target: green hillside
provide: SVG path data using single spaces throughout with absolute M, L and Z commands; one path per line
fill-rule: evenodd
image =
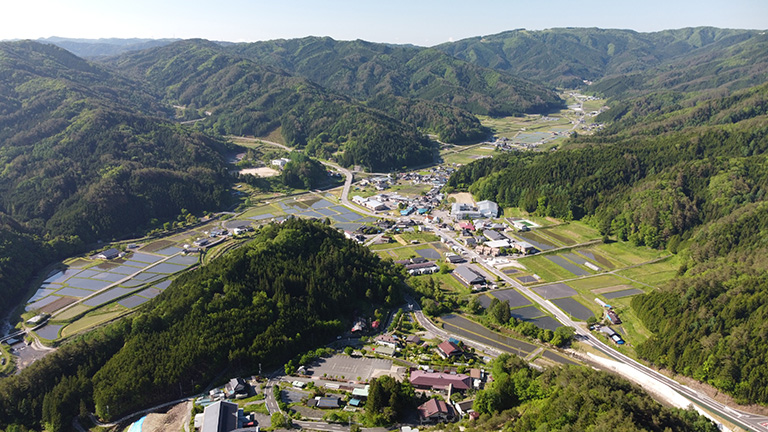
M 0 300 L 0 307 L 4 308 L 16 302 L 33 273 L 52 261 L 83 247 L 83 243 L 131 234 L 150 228 L 150 222 L 174 219 L 183 208 L 196 213 L 220 208 L 228 203 L 226 165 L 222 153 L 227 150 L 224 142 L 184 128 L 162 119 L 167 113 L 154 95 L 139 84 L 54 46 L 24 41 L 0 43 L 0 158 L 3 168 L 0 174 L 0 210 L 3 222 L 0 236 L 13 240 L 3 249 L 8 252 L 0 262 Z
M 260 230 L 254 241 L 217 259 L 209 265 L 183 275 L 139 313 L 67 345 L 14 376 L 0 381 L 0 429 L 15 423 L 39 430 L 46 424 L 51 431 L 67 428 L 81 409 L 94 410 L 101 417 L 109 420 L 177 397 L 200 392 L 213 380 L 226 376 L 253 372 L 261 362 L 265 368 L 282 364 L 298 353 L 324 344 L 348 327 L 355 310 L 367 310 L 373 305 L 399 305 L 402 279 L 391 262 L 384 262 L 362 245 L 345 239 L 338 231 L 324 224 L 290 218 L 281 225 L 270 225 Z
M 562 102 L 554 92 L 540 85 L 508 74 L 460 60 L 433 49 L 397 46 L 359 41 L 336 41 L 330 38 L 309 37 L 300 39 L 284 40 L 231 45 L 226 50 L 251 59 L 258 63 L 276 66 L 309 79 L 336 92 L 364 100 L 381 94 L 418 99 L 446 104 L 478 114 L 495 116 L 516 115 L 524 113 L 543 113 L 559 108 Z
M 766 35 L 758 31 L 722 29 L 707 27 L 697 27 L 649 33 L 641 33 L 629 30 L 586 28 L 559 28 L 539 31 L 517 30 L 486 36 L 470 38 L 440 45 L 435 48 L 448 54 L 480 66 L 492 68 L 554 85 L 573 88 L 584 86 L 583 80 L 595 81 L 595 85 L 588 89 L 609 96 L 626 96 L 628 91 L 665 89 L 683 91 L 711 89 L 727 84 L 731 88 L 742 88 L 764 82 L 766 75 Z
M 163 94 L 166 101 L 185 106 L 187 110 L 206 117 L 197 125 L 215 134 L 252 135 L 263 136 L 279 127 L 286 142 L 292 146 L 303 148 L 313 140 L 319 141 L 325 152 L 324 156 L 333 156 L 346 165 L 358 164 L 377 171 L 427 163 L 433 160 L 433 145 L 414 127 L 348 98 L 330 93 L 313 83 L 280 70 L 262 66 L 226 52 L 217 44 L 199 40 L 189 40 L 150 50 L 126 54 L 111 61 L 115 68 L 140 80 L 145 80 Z

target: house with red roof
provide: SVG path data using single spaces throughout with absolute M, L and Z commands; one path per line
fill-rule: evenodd
M 452 420 L 454 416 L 453 409 L 444 401 L 435 399 L 431 399 L 418 407 L 419 418 L 422 423 L 432 423 L 443 422 Z
M 419 370 L 414 370 L 410 376 L 410 382 L 415 388 L 420 389 L 444 391 L 450 388 L 455 391 L 461 391 L 468 390 L 471 385 L 471 379 L 468 375 L 436 372 L 430 372 Z

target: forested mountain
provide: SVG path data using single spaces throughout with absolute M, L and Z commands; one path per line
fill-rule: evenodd
M 507 154 L 475 162 L 460 169 L 448 183 L 457 188 L 467 187 L 480 199 L 493 199 L 543 215 L 584 218 L 598 227 L 604 235 L 656 248 L 666 246 L 683 257 L 679 277 L 661 291 L 638 297 L 632 302 L 639 316 L 656 334 L 637 349 L 639 354 L 656 364 L 709 383 L 745 402 L 768 403 L 768 360 L 764 346 L 768 300 L 765 227 L 768 184 L 768 112 L 768 85 L 764 84 L 724 97 L 682 106 L 666 100 L 661 111 L 650 108 L 666 95 L 652 95 L 630 101 L 614 114 L 615 124 L 596 136 L 575 139 L 578 148 L 547 154 Z
M 212 114 L 198 124 L 216 134 L 253 135 L 264 135 L 279 127 L 287 144 L 303 149 L 311 140 L 319 140 L 318 148 L 323 148 L 328 155 L 334 155 L 345 165 L 357 164 L 376 170 L 385 170 L 430 162 L 433 158 L 433 146 L 415 127 L 345 97 L 330 93 L 304 78 L 296 77 L 277 69 L 258 65 L 251 61 L 228 53 L 220 46 L 211 42 L 199 40 L 189 40 L 150 50 L 126 54 L 110 61 L 117 69 L 149 83 L 157 88 L 169 102 L 186 106 L 187 111 L 207 111 Z
M 711 89 L 727 84 L 733 89 L 741 88 L 765 82 L 768 69 L 767 46 L 768 36 L 759 31 L 722 29 L 707 27 L 699 27 L 648 33 L 640 33 L 629 30 L 586 28 L 559 28 L 539 31 L 517 30 L 486 36 L 470 38 L 440 45 L 434 48 L 456 57 L 480 66 L 506 71 L 518 76 L 570 88 L 584 86 L 583 80 L 595 81 L 595 85 L 590 90 L 609 96 L 624 96 L 628 90 L 650 90 L 673 89 L 683 91 Z
M 302 39 L 280 40 L 227 46 L 227 50 L 260 63 L 272 65 L 307 78 L 325 87 L 349 96 L 365 100 L 380 94 L 438 102 L 467 110 L 475 114 L 498 116 L 528 113 L 543 113 L 561 107 L 562 101 L 554 92 L 540 85 L 508 74 L 460 60 L 433 49 L 372 43 L 363 41 L 336 41 L 330 38 L 307 37 Z
M 88 59 L 89 58 L 119 55 L 126 52 L 148 49 L 169 44 L 179 40 L 175 39 L 117 38 L 85 39 L 81 38 L 49 37 L 35 40 L 38 42 L 52 44 L 67 50 L 80 57 Z
M 524 431 L 668 431 L 683 431 L 714 432 L 719 429 L 710 421 L 692 410 L 671 409 L 662 406 L 643 391 L 627 381 L 612 375 L 587 368 L 571 366 L 547 369 L 542 373 L 532 369 L 521 358 L 503 353 L 491 364 L 494 381 L 476 395 L 473 407 L 481 416 L 465 428 L 470 432 L 493 430 Z
M 221 208 L 227 201 L 226 187 L 228 177 L 222 153 L 226 149 L 224 142 L 160 119 L 167 114 L 156 96 L 142 88 L 141 84 L 113 73 L 103 67 L 85 61 L 58 47 L 28 41 L 0 43 L 0 158 L 4 166 L 0 176 L 0 211 L 3 221 L 0 237 L 8 241 L 0 262 L 0 304 L 3 308 L 25 289 L 28 278 L 51 260 L 73 252 L 85 242 L 125 235 L 147 227 L 152 219 L 160 221 L 175 218 L 182 208 L 195 212 Z
M 282 364 L 297 353 L 323 344 L 348 327 L 355 310 L 367 310 L 373 305 L 394 305 L 401 301 L 401 276 L 391 262 L 383 262 L 366 248 L 345 238 L 332 227 L 317 222 L 289 219 L 281 225 L 270 225 L 260 230 L 253 242 L 225 255 L 208 265 L 183 275 L 133 318 L 120 321 L 78 341 L 66 345 L 15 376 L 0 380 L 0 429 L 15 423 L 39 430 L 45 424 L 49 430 L 62 430 L 81 410 L 94 410 L 102 418 L 113 419 L 148 406 L 201 391 L 214 379 L 220 380 L 222 371 L 232 375 L 256 371 L 260 362 L 266 367 Z

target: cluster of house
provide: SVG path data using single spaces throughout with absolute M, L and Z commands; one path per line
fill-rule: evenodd
M 400 264 L 404 266 L 407 272 L 411 275 L 417 275 L 430 274 L 437 273 L 440 269 L 437 263 L 429 261 L 425 258 L 421 257 L 415 257 L 405 260 L 401 260 L 395 261 L 396 264 Z
M 507 236 L 502 232 L 488 229 L 483 231 L 483 237 L 469 236 L 464 236 L 464 231 L 462 231 L 462 239 L 468 247 L 474 247 L 476 252 L 482 255 L 488 255 L 492 256 L 505 255 L 509 253 L 516 253 L 524 255 L 534 254 L 538 251 L 533 245 L 525 241 L 514 239 Z
M 393 185 L 396 181 L 390 175 L 385 176 L 381 176 L 367 179 L 362 179 L 358 184 L 361 186 L 366 186 L 371 185 L 380 191 L 384 190 L 388 188 Z
M 247 397 L 251 394 L 251 386 L 240 377 L 231 379 L 223 388 L 211 390 L 207 398 L 195 401 L 205 406 L 203 413 L 196 414 L 194 420 L 194 426 L 197 431 L 204 432 L 227 432 L 246 427 L 259 429 L 254 413 L 245 414 L 244 410 L 235 403 L 230 402 L 224 399 L 241 399 Z
M 496 140 L 487 144 L 493 145 L 498 151 L 510 152 L 513 151 L 532 150 L 537 148 L 541 144 L 540 142 L 532 143 L 517 141 L 504 137 L 501 137 Z
M 625 342 L 620 335 L 608 326 L 600 326 L 599 331 L 607 335 L 607 337 L 611 339 L 612 341 L 618 345 L 623 345 Z
M 226 401 L 217 401 L 205 407 L 203 413 L 195 414 L 194 423 L 195 430 L 202 432 L 229 432 L 236 429 L 247 428 L 254 428 L 257 432 L 259 429 L 254 413 L 245 414 L 243 409 L 239 408 L 237 404 Z
M 468 375 L 452 372 L 439 372 L 419 369 L 411 371 L 409 380 L 415 389 L 430 391 L 443 394 L 450 400 L 450 395 L 457 392 L 462 393 L 470 389 L 481 389 L 488 377 L 481 369 L 471 368 Z M 451 421 L 458 417 L 468 416 L 475 419 L 477 415 L 472 409 L 473 400 L 468 400 L 453 403 L 434 398 L 418 407 L 419 418 L 422 423 L 434 423 Z
M 271 160 L 271 165 L 279 168 L 282 169 L 286 166 L 289 161 L 290 163 L 290 159 L 286 158 L 281 158 L 277 159 Z
M 451 215 L 455 220 L 474 219 L 486 218 L 490 219 L 498 217 L 499 211 L 498 204 L 492 201 L 485 200 L 483 201 L 477 202 L 475 206 L 465 203 L 453 203 L 451 207 Z
M 422 174 L 415 172 L 401 173 L 397 175 L 400 180 L 411 181 L 414 185 L 425 184 L 429 184 L 438 189 L 442 188 L 447 182 L 451 174 L 455 172 L 455 168 L 446 166 L 437 166 L 429 169 L 428 174 Z
M 429 213 L 431 209 L 439 205 L 445 196 L 437 190 L 435 193 L 429 193 L 425 195 L 412 197 L 407 197 L 397 194 L 380 194 L 365 198 L 358 195 L 352 196 L 352 201 L 357 204 L 375 212 L 382 212 L 400 208 L 400 216 L 408 216 L 415 213 L 422 215 Z

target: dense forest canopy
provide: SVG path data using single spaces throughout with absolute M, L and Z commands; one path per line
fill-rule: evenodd
M 18 375 L 0 381 L 0 429 L 16 423 L 38 430 L 43 424 L 60 431 L 78 413 L 81 405 L 106 419 L 113 419 L 151 405 L 200 391 L 224 372 L 233 375 L 256 371 L 260 362 L 266 367 L 279 365 L 298 353 L 327 342 L 349 326 L 355 310 L 364 311 L 373 304 L 392 306 L 401 301 L 402 277 L 392 263 L 382 261 L 365 247 L 344 238 L 338 231 L 323 223 L 289 219 L 281 225 L 269 225 L 261 229 L 251 243 L 227 254 L 208 265 L 183 275 L 138 314 L 99 331 L 83 340 L 68 344 Z
M 150 50 L 127 54 L 110 61 L 114 67 L 139 79 L 146 80 L 159 90 L 170 103 L 183 105 L 187 111 L 198 112 L 205 118 L 197 124 L 205 130 L 215 134 L 248 135 L 263 136 L 279 128 L 286 143 L 300 149 L 313 142 L 320 142 L 307 150 L 328 157 L 335 157 L 345 165 L 360 165 L 375 170 L 386 170 L 427 163 L 433 161 L 433 145 L 414 126 L 348 98 L 334 94 L 309 81 L 228 53 L 215 43 L 199 40 L 189 40 Z
M 272 65 L 304 77 L 336 92 L 363 100 L 380 95 L 404 97 L 446 104 L 477 114 L 497 116 L 547 112 L 558 108 L 563 104 L 555 92 L 543 86 L 494 69 L 484 68 L 433 49 L 372 43 L 363 41 L 337 41 L 330 38 L 307 37 L 302 39 L 278 40 L 226 46 L 227 50 L 262 64 Z
M 612 375 L 587 368 L 572 366 L 547 369 L 542 373 L 530 368 L 522 358 L 503 353 L 491 364 L 494 381 L 477 394 L 472 408 L 482 416 L 466 428 L 470 432 L 502 429 L 513 431 L 661 431 L 665 430 L 684 431 L 714 432 L 719 429 L 709 420 L 693 411 L 666 408 L 662 406 L 643 391 L 627 381 Z

